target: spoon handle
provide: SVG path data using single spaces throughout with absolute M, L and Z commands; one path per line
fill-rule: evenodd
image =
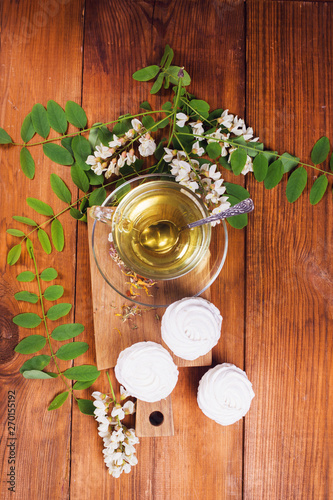
M 201 225 L 220 220 L 233 216 L 245 213 L 251 212 L 254 208 L 254 204 L 251 198 L 248 198 L 229 208 L 222 212 L 215 214 L 203 219 L 194 222 L 189 224 L 185 227 L 190 229 Z

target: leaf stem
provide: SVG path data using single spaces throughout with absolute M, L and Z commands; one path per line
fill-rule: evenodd
M 131 119 L 150 114 L 166 113 L 166 110 L 158 110 L 154 111 L 148 111 L 141 113 L 136 114 L 123 117 L 119 119 L 108 122 L 102 123 L 89 128 L 80 130 L 76 132 L 62 135 L 54 138 L 46 139 L 44 141 L 40 141 L 35 143 L 19 143 L 14 142 L 10 145 L 16 146 L 20 146 L 31 147 L 40 145 L 61 140 L 68 137 L 72 137 L 90 132 L 92 130 L 97 129 L 103 126 L 111 125 L 129 119 Z
M 51 356 L 55 364 L 56 368 L 66 387 L 73 395 L 75 400 L 78 401 L 73 392 L 73 387 L 69 386 L 63 374 L 60 369 L 55 356 L 52 345 L 49 331 L 46 318 L 43 298 L 37 264 L 32 246 L 29 250 L 29 253 L 33 259 L 37 281 L 39 293 L 39 298 L 41 306 L 44 325 L 50 350 Z

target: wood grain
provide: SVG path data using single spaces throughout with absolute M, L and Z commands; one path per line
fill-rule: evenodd
M 1 301 L 3 312 L 1 323 L 1 348 L 5 347 L 1 357 L 1 472 L 0 494 L 2 499 L 13 498 L 4 480 L 9 470 L 7 440 L 8 435 L 7 418 L 7 391 L 15 391 L 16 399 L 16 496 L 21 499 L 44 498 L 64 499 L 68 497 L 70 458 L 71 398 L 67 399 L 61 411 L 48 412 L 47 407 L 56 394 L 65 390 L 62 380 L 52 381 L 25 380 L 19 372 L 19 368 L 28 357 L 14 353 L 13 348 L 18 341 L 33 331 L 15 328 L 11 320 L 14 315 L 28 311 L 41 313 L 40 306 L 17 302 L 14 298 L 14 293 L 23 289 L 37 292 L 36 282 L 20 284 L 15 277 L 24 269 L 35 270 L 25 250 L 19 262 L 11 268 L 6 265 L 7 249 L 19 241 L 12 236 L 3 234 L 1 241 L 1 273 L 3 277 L 1 288 Z M 83 2 L 74 0 L 65 6 L 65 2 L 2 2 L 1 7 L 1 51 L 0 55 L 2 66 L 0 84 L 1 108 L 0 118 L 1 124 L 17 142 L 21 142 L 20 130 L 23 119 L 37 101 L 45 105 L 50 98 L 64 106 L 68 99 L 80 101 L 82 56 L 81 55 L 83 28 L 81 16 Z M 54 170 L 71 186 L 69 168 L 53 164 L 45 158 L 40 148 L 36 146 L 30 150 L 36 162 L 36 176 L 34 181 L 28 180 L 22 173 L 19 166 L 20 148 L 8 147 L 0 149 L 1 167 L 1 228 L 16 227 L 26 231 L 27 226 L 14 222 L 11 215 L 22 215 L 42 221 L 46 218 L 35 213 L 25 202 L 27 196 L 38 198 L 52 205 L 56 213 L 63 209 L 65 205 L 51 192 L 49 177 Z M 36 233 L 31 235 L 40 272 L 51 265 L 53 260 L 61 281 L 66 281 L 66 291 L 61 301 L 73 303 L 75 286 L 75 221 L 65 216 L 62 220 L 66 236 L 66 249 L 59 255 L 54 249 L 51 256 L 47 256 L 40 248 Z M 41 325 L 32 332 L 46 335 Z M 49 354 L 48 348 L 44 348 L 43 353 Z M 43 292 L 48 284 L 43 283 Z M 70 366 L 67 361 L 62 367 Z M 52 303 L 46 303 L 48 309 Z
M 124 307 L 135 307 L 134 303 L 121 297 L 105 280 L 97 267 L 92 248 L 92 230 L 94 222 L 92 218 L 88 216 L 88 233 L 89 255 L 92 289 L 94 331 L 97 366 L 99 370 L 112 368 L 116 365 L 119 353 L 136 342 L 145 341 L 153 341 L 161 344 L 161 319 L 166 308 L 157 308 L 137 306 L 138 314 L 124 321 L 122 317 L 124 313 Z M 180 358 L 174 355 L 163 342 L 164 347 L 170 352 L 177 366 L 210 366 L 212 362 L 212 355 L 211 351 L 205 355 L 191 361 Z M 105 231 L 96 236 L 95 244 L 105 246 L 109 230 L 106 225 Z M 101 265 L 104 270 L 108 264 L 110 257 L 107 250 L 104 255 L 100 253 L 102 260 Z M 208 289 L 203 295 L 208 301 L 210 298 L 210 291 Z M 151 294 L 155 293 L 152 287 Z M 99 240 L 105 237 L 104 241 Z
M 165 45 L 169 43 L 175 50 L 176 63 L 183 64 L 193 77 L 192 92 L 201 98 L 209 100 L 212 107 L 224 107 L 226 102 L 237 114 L 244 115 L 244 47 L 243 4 L 232 5 L 228 2 L 161 1 L 155 4 L 147 1 L 133 2 L 86 2 L 85 56 L 83 80 L 83 105 L 92 121 L 108 121 L 123 113 L 139 110 L 139 103 L 147 99 L 150 86 L 132 81 L 131 74 L 142 66 L 155 63 L 162 56 Z M 175 437 L 141 438 L 138 448 L 139 466 L 134 467 L 132 473 L 121 478 L 121 494 L 119 482 L 102 474 L 103 464 L 101 453 L 102 444 L 91 446 L 91 454 L 83 464 L 78 458 L 84 453 L 85 443 L 79 438 L 84 433 L 94 433 L 95 425 L 73 410 L 73 452 L 72 473 L 77 481 L 71 483 L 71 494 L 74 498 L 79 494 L 85 498 L 110 496 L 114 498 L 156 498 L 160 499 L 181 498 L 240 498 L 242 489 L 242 422 L 226 430 L 211 422 L 200 412 L 196 402 L 196 392 L 199 381 L 205 370 L 201 368 L 181 368 L 178 385 L 172 395 Z M 225 321 L 223 328 L 221 345 L 213 351 L 214 362 L 230 361 L 242 367 L 243 363 L 244 315 L 244 234 L 233 230 L 231 236 L 230 256 L 237 254 L 239 259 L 227 258 L 221 279 L 211 290 L 214 303 L 221 308 Z M 79 226 L 77 300 L 79 321 L 87 325 L 87 331 L 93 331 L 91 306 L 83 308 L 78 305 L 87 302 L 90 292 L 90 282 L 86 233 Z M 161 98 L 149 97 L 149 102 L 156 106 L 168 99 L 168 92 Z M 99 390 L 107 390 L 107 381 L 98 381 Z M 232 32 L 227 27 L 237 17 L 237 22 Z M 239 298 L 234 302 L 229 290 Z M 219 456 L 213 467 L 209 461 Z
M 291 206 L 285 199 L 286 182 L 269 192 L 249 178 L 249 188 L 257 208 L 247 234 L 246 362 L 245 367 L 256 394 L 252 408 L 246 420 L 245 433 L 244 497 L 249 499 L 266 498 L 301 499 L 327 499 L 332 497 L 332 472 L 329 468 L 332 446 L 332 355 L 333 270 L 331 257 L 332 243 L 332 199 L 330 193 L 314 208 L 308 202 L 309 191 L 319 172 L 309 169 L 309 179 L 305 194 Z M 281 152 L 290 151 L 309 164 L 311 145 L 324 134 L 332 138 L 332 71 L 333 41 L 330 23 L 333 13 L 333 5 L 296 2 L 248 2 L 247 120 L 267 146 Z

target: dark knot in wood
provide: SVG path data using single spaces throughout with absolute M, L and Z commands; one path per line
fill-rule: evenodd
M 0 306 L 0 364 L 4 364 L 10 361 L 14 357 L 15 353 L 14 348 L 17 344 L 19 340 L 19 330 L 17 325 L 12 322 L 12 314 L 5 306 Z

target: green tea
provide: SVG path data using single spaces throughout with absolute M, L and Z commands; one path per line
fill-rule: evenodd
M 188 189 L 174 182 L 158 180 L 147 184 L 143 183 L 131 191 L 120 201 L 113 218 L 113 226 L 112 230 L 114 245 L 120 257 L 127 266 L 138 274 L 147 278 L 158 279 L 169 279 L 181 276 L 193 269 L 201 260 L 209 247 L 211 230 L 210 225 L 205 225 L 181 231 L 175 245 L 165 251 L 158 250 L 159 244 L 163 249 L 163 242 L 156 241 L 156 251 L 143 245 L 140 236 L 145 229 L 154 224 L 164 221 L 174 224 L 178 229 L 191 222 L 207 217 L 208 213 L 201 200 Z

